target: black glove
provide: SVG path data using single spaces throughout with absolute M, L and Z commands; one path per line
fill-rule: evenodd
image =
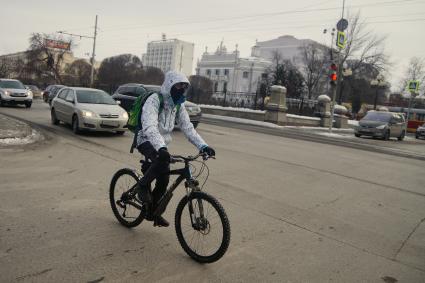
M 211 156 L 215 156 L 215 150 L 212 148 L 208 146 L 206 146 L 201 149 L 201 153 L 206 153 L 207 155 L 213 157 Z
M 158 158 L 160 162 L 168 162 L 166 163 L 170 162 L 170 158 L 171 158 L 169 153 L 166 147 L 163 147 L 158 150 Z

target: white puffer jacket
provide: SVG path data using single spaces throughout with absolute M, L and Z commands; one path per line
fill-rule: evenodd
M 148 98 L 143 106 L 141 120 L 142 130 L 138 132 L 137 141 L 138 146 L 144 142 L 149 141 L 157 151 L 162 147 L 167 147 L 172 140 L 171 135 L 174 128 L 176 118 L 179 126 L 181 130 L 192 144 L 196 146 L 199 150 L 203 147 L 208 146 L 194 128 L 191 122 L 188 114 L 183 104 L 181 104 L 177 117 L 177 110 L 171 97 L 170 90 L 173 85 L 181 82 L 190 84 L 185 75 L 173 71 L 171 71 L 166 73 L 164 82 L 161 87 L 161 93 L 163 97 L 163 109 L 159 114 L 160 104 L 158 94 L 153 94 Z

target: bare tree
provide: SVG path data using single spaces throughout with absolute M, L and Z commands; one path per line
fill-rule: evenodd
M 50 76 L 58 83 L 63 84 L 62 76 L 62 72 L 64 68 L 63 64 L 65 55 L 67 53 L 72 49 L 72 41 L 64 42 L 62 37 L 51 35 L 35 33 L 30 36 L 30 46 L 27 53 L 27 69 L 32 71 L 36 76 Z M 59 43 L 63 43 L 66 47 L 61 47 Z M 57 43 L 56 45 L 51 43 Z
M 307 90 L 308 98 L 309 99 L 313 98 L 313 94 L 317 93 L 319 82 L 325 78 L 326 70 L 326 63 L 328 59 L 326 55 L 326 48 L 316 43 L 310 43 L 300 47 L 301 54 L 302 72 L 304 76 L 304 83 Z
M 0 77 L 6 78 L 10 78 L 9 77 L 12 71 L 12 65 L 10 61 L 5 58 L 1 58 L 0 61 Z
M 206 104 L 210 103 L 210 100 L 213 93 L 213 82 L 208 78 L 203 76 L 197 75 L 193 75 L 189 77 L 189 79 L 191 86 L 188 91 L 187 96 L 188 100 L 189 100 L 196 103 L 202 103 Z
M 350 26 L 347 32 L 347 40 L 345 49 L 340 52 L 340 61 L 341 67 L 345 62 L 355 75 L 361 75 L 361 72 L 365 66 L 367 66 L 379 72 L 385 72 L 389 64 L 389 59 L 385 52 L 384 48 L 386 37 L 385 35 L 377 35 L 367 28 L 366 23 L 360 20 L 360 13 L 357 13 L 351 20 Z
M 403 92 L 406 88 L 409 80 L 418 80 L 420 84 L 421 91 L 424 91 L 425 87 L 424 85 L 425 83 L 425 60 L 424 58 L 412 57 L 409 62 L 409 65 L 405 71 L 404 77 L 403 78 L 400 83 L 400 91 Z
M 66 68 L 65 72 L 66 76 L 63 76 L 64 83 L 68 85 L 72 85 L 85 86 L 87 87 L 90 86 L 91 76 L 91 66 L 86 60 L 82 59 L 78 59 L 73 62 Z

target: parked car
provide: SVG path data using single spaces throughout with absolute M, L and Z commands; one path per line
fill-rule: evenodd
M 128 116 L 127 112 L 114 101 L 109 94 L 101 90 L 89 88 L 65 87 L 59 91 L 57 96 L 52 100 L 51 111 L 51 121 L 55 126 L 61 121 L 72 125 L 73 132 L 77 134 L 83 130 L 116 132 L 118 134 L 124 134 L 127 126 Z
M 0 105 L 2 106 L 7 103 L 14 104 L 24 104 L 27 108 L 31 108 L 33 97 L 33 93 L 24 86 L 19 80 L 9 79 L 0 79 Z
M 25 85 L 26 88 L 30 90 L 33 94 L 33 98 L 37 98 L 36 97 L 40 98 L 42 94 L 42 92 L 37 86 L 33 85 Z
M 125 84 L 120 86 L 111 97 L 117 101 L 119 101 L 120 104 L 128 113 L 137 97 L 145 92 L 150 91 L 154 91 L 159 92 L 161 87 L 158 85 L 147 85 L 134 83 Z M 184 104 L 190 118 L 190 120 L 195 128 L 197 127 L 201 119 L 202 114 L 199 106 L 187 100 Z
M 44 90 L 43 95 L 43 100 L 51 105 L 51 103 L 54 97 L 57 95 L 58 91 L 64 87 L 66 86 L 62 85 L 50 85 Z
M 368 111 L 365 117 L 360 120 L 358 125 L 355 129 L 355 136 L 359 137 L 363 135 L 366 136 L 379 137 L 387 141 L 390 137 L 397 137 L 399 141 L 404 139 L 406 132 L 406 127 L 404 115 L 400 113 L 389 112 L 379 111 Z
M 420 126 L 416 129 L 416 133 L 415 135 L 416 139 L 419 139 L 421 137 L 425 137 L 425 123 L 421 126 Z

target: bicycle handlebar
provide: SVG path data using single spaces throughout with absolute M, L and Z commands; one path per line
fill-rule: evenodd
M 202 160 L 207 160 L 210 158 L 215 159 L 215 156 L 209 156 L 208 154 L 204 153 L 198 153 L 197 155 L 193 156 L 188 156 L 186 157 L 178 155 L 171 155 L 170 163 L 184 162 L 188 162 L 193 161 L 201 157 L 204 159 Z

